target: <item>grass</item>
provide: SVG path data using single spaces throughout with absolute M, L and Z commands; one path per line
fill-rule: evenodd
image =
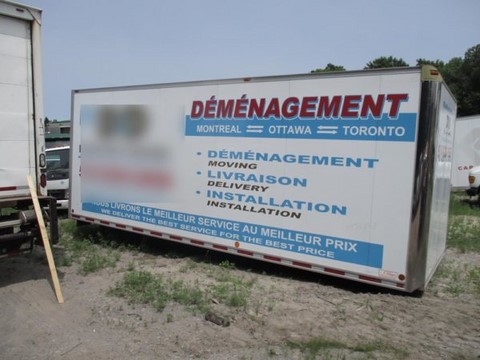
M 449 216 L 449 220 L 447 238 L 447 246 L 463 253 L 471 252 L 480 253 L 480 207 L 476 206 L 472 206 L 466 201 L 466 197 L 459 193 L 452 193 L 450 199 Z M 478 221 L 474 218 L 478 217 Z
M 452 193 L 450 201 L 449 218 L 447 237 L 447 247 L 455 250 L 461 253 L 480 253 L 480 208 L 477 206 L 472 207 L 465 201 L 465 197 L 456 193 Z M 455 297 L 464 294 L 480 295 L 480 267 L 468 263 L 464 264 L 460 264 L 454 260 L 447 261 L 445 258 L 440 264 L 435 273 L 432 283 L 436 292 L 442 291 Z
M 389 353 L 395 354 L 395 358 L 400 359 L 406 358 L 408 355 L 407 351 L 397 349 L 380 341 L 361 343 L 356 344 L 352 346 L 340 341 L 320 337 L 316 337 L 308 340 L 299 342 L 289 341 L 286 345 L 293 349 L 298 349 L 304 354 L 306 359 L 313 359 L 317 358 L 317 355 L 330 355 L 330 350 L 342 350 L 355 353 L 372 353 L 378 351 L 384 353 L 382 354 Z
M 150 304 L 159 311 L 163 310 L 169 301 L 192 307 L 206 313 L 208 301 L 204 293 L 198 288 L 198 284 L 190 285 L 182 281 L 165 280 L 162 276 L 153 274 L 146 271 L 130 271 L 125 274 L 123 278 L 119 281 L 109 290 L 109 294 L 127 299 L 130 304 Z
M 116 251 L 110 249 L 106 251 L 97 252 L 96 249 L 91 251 L 89 250 L 84 256 L 81 261 L 80 274 L 84 275 L 98 271 L 105 268 L 110 268 L 115 267 L 120 258 L 120 254 Z
M 152 304 L 157 310 L 162 311 L 165 307 L 168 300 L 168 293 L 162 278 L 145 271 L 132 271 L 126 273 L 121 281 L 118 282 L 114 287 L 109 290 L 109 294 L 125 298 L 131 303 Z
M 63 251 L 56 253 L 56 261 L 59 266 L 70 266 L 75 263 L 79 263 L 79 273 L 85 275 L 98 271 L 102 269 L 115 267 L 120 258 L 121 253 L 126 247 L 100 231 L 98 227 L 90 225 L 81 227 L 77 227 L 74 220 L 65 220 L 60 223 L 60 235 L 59 244 Z
M 110 290 L 108 294 L 125 298 L 132 304 L 137 303 L 151 304 L 159 311 L 163 310 L 168 302 L 172 302 L 184 305 L 195 311 L 205 313 L 209 311 L 213 301 L 224 305 L 229 308 L 247 308 L 252 288 L 255 281 L 233 274 L 233 264 L 224 262 L 217 265 L 188 262 L 181 268 L 181 272 L 200 267 L 210 276 L 213 282 L 201 285 L 198 281 L 190 283 L 181 280 L 165 279 L 160 275 L 155 275 L 146 271 L 128 271 Z
M 169 301 L 185 305 L 196 311 L 207 312 L 213 300 L 230 308 L 246 308 L 255 280 L 234 274 L 235 264 L 227 260 L 221 262 L 217 265 L 189 260 L 180 269 L 180 273 L 185 273 L 200 270 L 205 272 L 212 281 L 202 286 L 197 282 L 192 284 L 180 280 L 166 279 L 158 275 L 143 271 L 137 271 L 135 262 L 131 261 L 126 265 L 124 277 L 110 289 L 109 294 L 126 298 L 131 303 L 147 303 L 152 305 L 161 312 Z M 60 223 L 60 244 L 64 251 L 57 254 L 57 263 L 61 266 L 69 266 L 75 263 L 79 265 L 79 273 L 84 275 L 98 271 L 102 269 L 115 267 L 120 258 L 122 251 L 129 247 L 112 236 L 112 232 L 102 232 L 98 226 L 90 225 L 77 227 L 74 221 L 67 220 Z
M 470 201 L 467 195 L 464 195 L 464 193 L 452 192 L 450 197 L 450 201 L 449 212 L 450 216 L 480 216 L 480 208 L 478 205 L 478 203 L 471 206 Z
M 447 246 L 455 249 L 463 253 L 471 252 L 480 253 L 480 222 L 469 221 L 463 217 L 451 216 L 449 222 L 447 236 Z M 480 217 L 480 214 L 476 215 Z
M 459 264 L 454 261 L 443 261 L 438 268 L 433 279 L 433 285 L 438 293 L 439 289 L 455 297 L 464 294 L 469 294 L 479 296 L 480 294 L 480 267 L 469 264 Z

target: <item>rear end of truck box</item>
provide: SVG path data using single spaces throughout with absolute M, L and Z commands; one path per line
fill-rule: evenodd
M 46 196 L 46 169 L 43 120 L 40 30 L 41 26 L 41 10 L 8 1 L 0 1 L 0 74 L 0 256 L 15 254 L 24 250 L 29 251 L 38 237 L 38 228 L 26 176 L 31 176 L 43 206 L 50 207 L 55 202 Z M 56 209 L 54 208 L 49 214 L 51 221 L 51 237 L 54 242 L 57 236 Z
M 72 119 L 70 193 L 70 216 L 75 219 L 230 253 L 409 292 L 424 288 L 442 257 L 445 247 L 456 104 L 440 75 L 433 67 L 284 76 L 83 90 L 72 91 Z

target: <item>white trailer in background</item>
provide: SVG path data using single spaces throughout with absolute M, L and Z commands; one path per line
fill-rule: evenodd
M 455 128 L 455 134 L 451 183 L 453 188 L 460 189 L 465 189 L 469 187 L 468 175 L 470 170 L 475 166 L 480 165 L 480 115 L 475 115 L 473 116 L 461 117 L 457 118 Z
M 31 175 L 43 207 L 50 208 L 50 239 L 55 242 L 57 238 L 56 206 L 54 199 L 46 197 L 46 170 L 43 113 L 40 31 L 41 25 L 41 10 L 8 1 L 0 0 L 0 257 L 31 250 L 35 239 L 39 238 L 39 232 L 27 181 L 27 175 Z
M 456 103 L 437 70 L 427 67 L 269 77 L 82 90 L 72 91 L 72 114 L 70 196 L 70 216 L 75 219 L 220 251 L 409 292 L 424 288 L 433 274 L 445 250 Z

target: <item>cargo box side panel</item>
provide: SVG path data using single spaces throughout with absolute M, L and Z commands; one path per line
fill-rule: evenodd
M 367 278 L 389 281 L 394 286 L 402 287 L 405 281 L 416 148 L 416 137 L 420 91 L 420 71 L 407 70 L 310 77 L 261 81 L 198 84 L 74 92 L 73 97 L 72 171 L 71 182 L 71 214 L 177 236 L 196 239 L 241 250 L 359 274 Z
M 0 70 L 0 120 L 0 196 L 28 194 L 28 189 L 26 180 L 27 174 L 32 174 L 35 179 L 35 133 L 33 117 L 32 59 L 30 21 L 22 20 L 0 15 Z
M 452 170 L 453 151 L 455 128 L 455 122 L 457 106 L 453 97 L 444 84 L 441 84 L 438 110 L 436 122 L 437 125 L 435 139 L 435 160 L 433 176 L 433 184 L 429 231 L 428 234 L 428 245 L 426 262 L 425 281 L 426 285 L 435 271 L 445 251 L 448 225 L 448 216 L 450 196 L 450 181 Z

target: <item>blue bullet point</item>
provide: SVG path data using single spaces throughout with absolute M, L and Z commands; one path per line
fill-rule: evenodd
M 201 155 L 202 153 L 201 152 L 197 152 L 197 155 Z
M 201 192 L 200 191 L 196 191 L 196 194 L 200 194 Z
M 197 171 L 196 173 L 197 175 L 201 175 L 201 171 Z

